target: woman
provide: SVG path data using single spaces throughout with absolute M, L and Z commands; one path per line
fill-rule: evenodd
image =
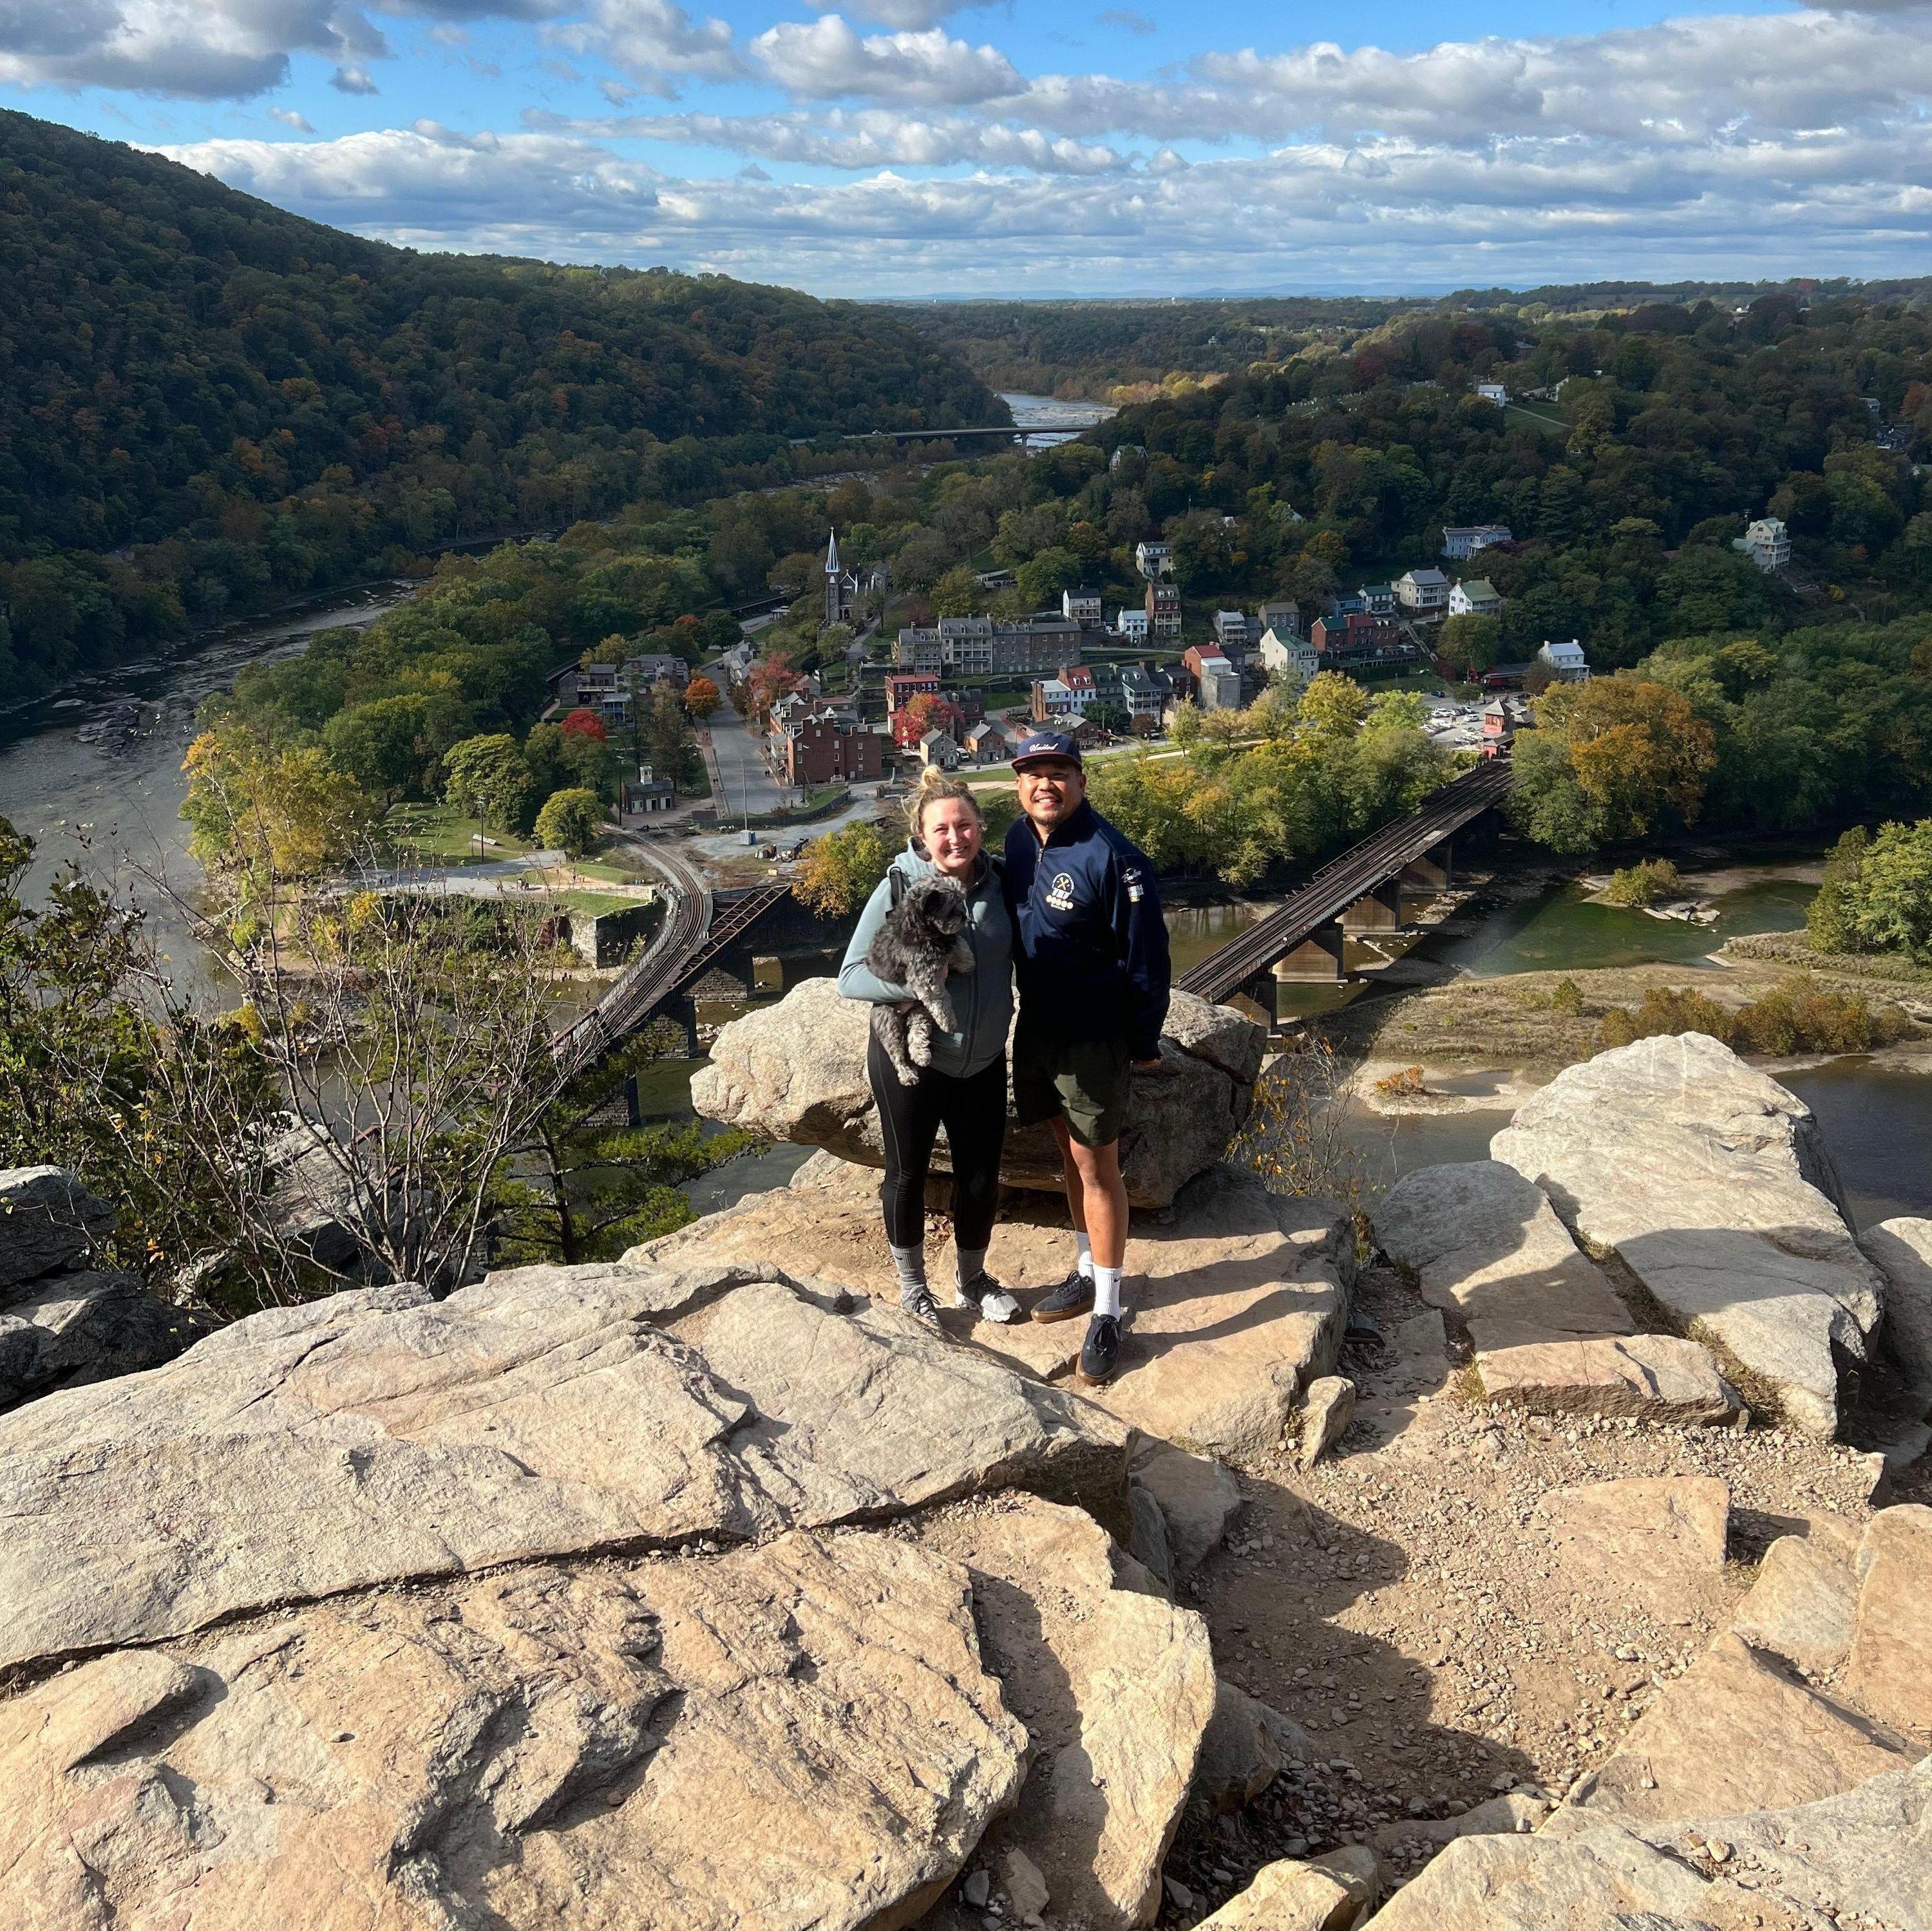
M 926 1279 L 924 1249 L 925 1191 L 938 1129 L 946 1128 L 952 1172 L 952 1211 L 957 1260 L 956 1303 L 996 1323 L 1012 1321 L 1018 1304 L 984 1266 L 995 1212 L 1006 1114 L 1006 1046 L 1012 1014 L 1012 930 L 996 863 L 984 850 L 984 822 L 969 786 L 933 767 L 923 772 L 908 808 L 911 837 L 865 906 L 842 966 L 838 986 L 844 996 L 879 1005 L 910 1001 L 909 990 L 880 980 L 865 963 L 873 940 L 906 884 L 935 872 L 957 880 L 966 892 L 974 971 L 949 979 L 946 988 L 960 1030 L 933 1034 L 932 1060 L 914 1087 L 903 1085 L 874 1031 L 868 1051 L 868 1078 L 878 1108 L 886 1163 L 880 1198 L 902 1308 L 936 1323 L 938 1306 Z

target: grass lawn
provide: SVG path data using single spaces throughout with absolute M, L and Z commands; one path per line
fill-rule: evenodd
M 572 914 L 598 917 L 624 910 L 650 902 L 644 898 L 628 897 L 621 893 L 569 889 L 555 894 L 557 904 Z
M 1506 417 L 1520 417 L 1546 430 L 1568 435 L 1570 427 L 1558 411 L 1544 405 L 1531 406 L 1510 401 L 1504 406 Z
M 490 830 L 485 835 L 493 842 L 477 850 L 478 821 L 450 805 L 404 804 L 392 807 L 384 821 L 384 829 L 394 843 L 399 859 L 446 864 L 492 861 L 522 856 L 533 849 L 530 842 L 512 833 Z

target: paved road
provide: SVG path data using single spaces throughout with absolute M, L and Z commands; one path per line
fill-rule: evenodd
M 734 706 L 728 700 L 719 705 L 709 718 L 715 767 L 714 784 L 722 787 L 722 795 L 717 801 L 722 820 L 742 820 L 744 816 L 766 814 L 779 809 L 785 801 L 784 794 L 766 769 L 758 746 Z

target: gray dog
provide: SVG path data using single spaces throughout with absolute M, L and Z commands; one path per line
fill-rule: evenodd
M 866 964 L 872 972 L 888 983 L 904 985 L 914 994 L 916 1003 L 909 1012 L 891 1005 L 874 1005 L 872 1024 L 903 1085 L 917 1084 L 920 1068 L 931 1064 L 933 1029 L 950 1033 L 957 1029 L 945 982 L 950 973 L 973 971 L 974 955 L 964 935 L 968 908 L 963 888 L 951 879 L 933 875 L 909 884 L 895 902 L 867 952 Z

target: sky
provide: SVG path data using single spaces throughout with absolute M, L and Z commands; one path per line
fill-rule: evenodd
M 668 0 L 0 0 L 0 103 L 153 149 L 285 208 L 367 235 L 412 246 L 716 272 L 858 298 L 1432 292 L 1592 280 L 1900 275 L 1932 272 L 1932 1 L 1857 10 L 1784 0 L 1472 0 L 1460 8 L 1312 0 L 1263 7 L 1219 0 L 715 0 L 719 11 Z

